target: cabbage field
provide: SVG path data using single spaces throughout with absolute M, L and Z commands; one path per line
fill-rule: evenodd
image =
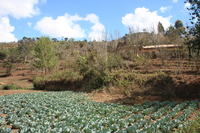
M 195 100 L 181 103 L 165 101 L 161 102 L 156 101 L 151 103 L 145 102 L 142 104 L 138 104 L 131 106 L 127 106 L 114 103 L 109 104 L 107 103 L 96 102 L 91 100 L 83 93 L 77 93 L 69 91 L 65 91 L 63 92 L 46 92 L 32 93 L 20 94 L 8 95 L 0 96 L 0 132 L 7 133 L 13 132 L 13 129 L 17 129 L 17 133 L 115 133 L 166 133 L 171 131 L 175 132 L 179 129 L 184 126 L 188 123 L 188 119 L 195 110 L 196 112 L 197 106 L 199 101 Z

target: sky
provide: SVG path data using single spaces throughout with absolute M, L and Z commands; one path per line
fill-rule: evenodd
M 140 32 L 144 29 L 149 32 L 157 30 L 157 26 L 158 22 L 162 23 L 166 30 L 171 24 L 173 27 L 176 20 L 180 20 L 183 22 L 184 26 L 190 24 L 189 17 L 190 19 L 189 13 L 187 9 L 190 5 L 189 3 L 184 3 L 184 0 L 114 0 L 0 0 L 0 42 L 10 42 L 17 41 L 25 37 L 36 37 L 47 36 L 51 38 L 56 38 L 59 40 L 66 37 L 69 38 L 73 38 L 76 40 L 82 40 L 86 39 L 90 41 L 96 40 L 97 41 L 108 39 L 117 39 L 129 33 L 129 28 L 131 28 L 133 32 Z

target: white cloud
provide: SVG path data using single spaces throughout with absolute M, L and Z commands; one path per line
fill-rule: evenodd
M 102 35 L 105 30 L 105 29 L 104 25 L 99 22 L 99 17 L 97 15 L 93 14 L 88 14 L 85 19 L 85 20 L 89 21 L 94 24 L 91 28 L 92 31 L 89 33 L 89 37 L 91 40 L 95 40 L 99 41 L 103 39 L 103 35 Z
M 178 0 L 174 0 L 171 2 L 176 3 L 178 2 Z
M 31 24 L 33 23 L 29 22 L 26 24 L 30 27 L 33 25 Z
M 161 6 L 160 11 L 164 13 L 164 12 L 169 11 L 172 7 L 173 6 L 168 6 L 166 7 L 162 7 Z
M 66 13 L 64 16 L 60 16 L 55 19 L 55 20 L 50 17 L 45 17 L 36 24 L 35 29 L 40 31 L 43 34 L 48 35 L 54 37 L 62 37 L 62 36 L 70 38 L 80 38 L 85 37 L 84 29 L 83 31 L 79 25 L 74 22 L 81 20 L 83 20 L 83 18 L 82 18 L 77 15 L 71 16 Z
M 34 28 L 42 33 L 42 34 L 51 36 L 52 37 L 62 37 L 62 36 L 70 38 L 81 38 L 86 37 L 85 31 L 83 30 L 79 24 L 76 23 L 79 21 L 88 21 L 94 24 L 91 28 L 91 30 L 89 33 L 89 37 L 96 40 L 102 38 L 102 30 L 104 30 L 104 25 L 101 24 L 97 15 L 93 14 L 89 14 L 84 18 L 77 15 L 70 15 L 66 13 L 64 16 L 60 16 L 55 19 L 54 19 L 51 17 L 45 17 L 37 23 L 35 27 Z
M 0 42 L 8 42 L 17 41 L 17 38 L 15 38 L 15 35 L 10 32 L 13 32 L 15 28 L 16 27 L 11 26 L 9 20 L 9 18 L 5 16 L 6 17 L 0 17 Z
M 40 13 L 39 8 L 34 6 L 40 2 L 37 0 L 0 0 L 0 15 L 2 16 L 9 15 L 13 17 L 18 19 L 21 18 L 31 17 Z
M 0 0 L 0 34 L 1 36 L 0 41 L 4 41 L 8 42 L 13 41 L 17 41 L 14 34 L 12 32 L 14 31 L 15 27 L 10 25 L 10 21 L 8 16 L 13 17 L 17 19 L 29 17 L 40 14 L 40 12 L 39 8 L 35 6 L 37 4 L 42 1 L 44 2 L 47 0 Z M 31 26 L 31 23 L 28 23 L 29 26 Z
M 184 8 L 188 8 L 192 5 L 190 3 L 186 3 L 184 6 Z
M 167 17 L 166 18 L 158 15 L 156 11 L 150 12 L 148 8 L 143 7 L 141 8 L 136 8 L 135 10 L 135 14 L 131 13 L 127 14 L 123 17 L 122 18 L 122 24 L 128 27 L 132 27 L 134 30 L 134 32 L 138 32 L 143 30 L 144 29 L 151 32 L 152 31 L 158 31 L 156 30 L 157 28 L 158 22 L 161 22 L 164 28 L 167 29 L 170 25 L 170 20 L 171 16 Z

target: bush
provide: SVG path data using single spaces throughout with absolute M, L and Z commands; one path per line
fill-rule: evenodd
M 33 85 L 35 90 L 44 90 L 45 88 L 45 78 L 43 77 L 38 77 L 40 76 L 36 77 L 33 81 Z
M 168 86 L 173 84 L 174 83 L 172 77 L 171 77 L 163 72 L 158 72 L 160 73 L 155 73 L 153 74 L 151 79 L 148 80 L 147 84 L 150 84 L 152 87 L 156 89 L 161 90 L 167 87 Z
M 4 60 L 7 56 L 7 54 L 5 52 L 1 51 L 0 52 L 0 60 Z
M 8 76 L 12 74 L 13 63 L 8 61 L 4 61 L 2 65 L 5 69 L 6 67 L 6 75 L 8 75 Z
M 59 83 L 61 85 L 69 83 L 78 83 L 76 82 L 80 81 L 80 83 L 83 78 L 83 76 L 79 75 L 78 72 L 72 71 L 64 71 L 56 73 L 49 75 L 39 77 L 41 76 L 39 76 L 35 77 L 33 81 L 34 89 L 39 90 L 43 90 L 47 89 L 46 86 L 47 84 L 51 82 L 51 83 L 55 82 L 53 83 Z M 57 86 L 58 88 L 60 87 L 58 86 Z M 57 88 L 54 89 L 57 90 Z
M 107 66 L 109 70 L 122 67 L 122 58 L 120 54 L 115 54 L 109 53 L 108 56 Z
M 111 82 L 107 80 L 110 79 L 110 72 L 112 69 L 116 69 L 121 67 L 122 65 L 121 56 L 117 54 L 109 54 L 109 53 L 102 55 L 95 51 L 94 51 L 79 57 L 79 58 L 76 62 L 76 64 L 74 68 L 74 70 L 79 72 L 79 74 L 83 76 L 86 81 L 87 79 L 86 86 L 87 86 L 89 91 L 90 91 L 103 88 L 104 86 L 108 86 L 109 82 Z
M 3 90 L 17 90 L 22 89 L 18 86 L 13 84 L 7 84 L 9 85 L 5 85 L 3 86 Z

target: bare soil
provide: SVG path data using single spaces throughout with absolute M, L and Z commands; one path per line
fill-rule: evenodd
M 38 92 L 45 92 L 43 91 L 29 90 L 0 90 L 0 96 L 4 95 L 8 95 L 20 93 L 25 93 Z
M 173 79 L 175 87 L 174 93 L 177 96 L 169 100 L 174 101 L 183 102 L 187 100 L 193 100 L 197 99 L 200 100 L 200 75 L 196 72 L 194 67 L 187 67 L 186 62 L 182 69 L 181 74 L 179 74 L 179 70 L 177 66 L 172 62 L 168 61 L 169 66 L 162 66 L 160 61 L 157 59 L 152 59 L 150 65 L 150 72 L 152 69 L 157 70 L 155 69 L 169 73 L 170 75 Z M 0 66 L 0 96 L 5 95 L 19 93 L 39 92 L 41 91 L 31 90 L 33 87 L 32 80 L 35 75 L 30 70 L 28 64 L 21 64 L 20 63 L 15 65 L 15 67 L 12 72 L 12 75 L 8 76 L 4 76 L 4 75 L 3 71 L 7 71 L 5 69 L 1 67 L 1 63 Z M 99 102 L 118 103 L 129 105 L 138 104 L 138 103 L 142 103 L 145 101 L 162 101 L 163 97 L 159 96 L 147 95 L 126 95 L 125 96 L 123 92 L 120 92 L 120 88 L 117 89 L 113 87 L 112 87 L 101 90 L 97 90 L 93 92 L 88 94 L 88 95 L 92 95 L 91 99 Z M 1 90 L 2 86 L 7 84 L 14 84 L 18 86 L 23 88 L 27 88 L 27 90 Z M 131 68 L 133 64 L 128 63 L 130 64 L 129 65 L 127 69 L 131 69 L 135 69 Z
M 183 102 L 187 100 L 193 100 L 197 99 L 200 100 L 200 75 L 194 71 L 194 68 L 188 68 L 184 67 L 183 71 L 182 69 L 182 74 L 174 74 L 178 72 L 178 70 L 176 66 L 175 66 L 169 70 L 168 71 L 168 67 L 162 67 L 156 62 L 152 61 L 154 65 L 150 66 L 159 69 L 163 71 L 171 73 L 170 75 L 173 79 L 175 87 L 174 94 L 175 92 L 176 97 L 172 99 L 169 99 L 172 101 Z M 34 76 L 30 71 L 27 65 L 22 64 L 18 64 L 14 70 L 11 76 L 4 76 L 4 73 L 1 72 L 6 70 L 2 68 L 0 68 L 1 71 L 0 76 L 0 96 L 5 95 L 9 95 L 19 93 L 44 92 L 45 91 L 32 90 L 33 88 L 32 80 Z M 106 88 L 102 90 L 97 90 L 87 94 L 91 99 L 98 102 L 117 103 L 128 105 L 139 104 L 143 103 L 145 101 L 150 101 L 148 102 L 157 101 L 161 101 L 164 99 L 160 96 L 144 95 L 143 96 L 139 95 L 124 95 L 124 93 L 119 88 L 109 87 L 111 88 Z M 7 84 L 14 84 L 18 86 L 23 88 L 27 88 L 27 90 L 1 90 L 2 86 Z M 193 113 L 189 119 L 191 120 L 195 118 L 198 114 L 200 110 L 198 110 Z M 13 132 L 17 132 L 19 130 L 15 129 L 12 129 Z M 132 69 L 130 64 L 128 69 Z M 199 106 L 200 108 L 200 104 L 199 102 Z

